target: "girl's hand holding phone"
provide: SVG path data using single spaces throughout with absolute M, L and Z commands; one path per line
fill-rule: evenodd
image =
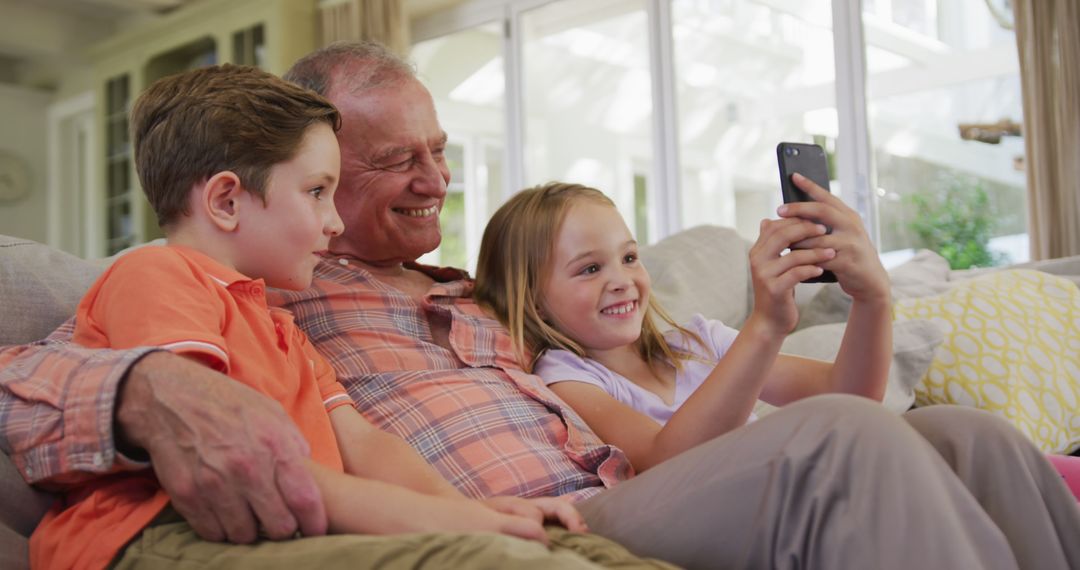
M 835 255 L 820 266 L 834 272 L 842 289 L 854 299 L 860 301 L 871 301 L 886 300 L 890 298 L 889 280 L 876 251 L 857 213 L 838 198 L 800 174 L 795 174 L 792 178 L 794 183 L 814 200 L 784 204 L 777 210 L 783 220 L 804 219 L 815 219 L 832 228 L 831 234 L 808 235 L 790 242 L 792 248 L 807 248 L 802 251 L 833 251 Z
M 781 254 L 793 244 L 825 236 L 826 226 L 793 216 L 788 216 L 778 220 L 762 220 L 758 239 L 750 249 L 749 256 L 751 277 L 754 293 L 754 309 L 744 328 L 765 326 L 765 333 L 772 336 L 782 336 L 792 332 L 798 321 L 798 313 L 794 298 L 794 288 L 799 282 L 822 275 L 823 270 L 820 266 L 833 258 L 836 252 L 829 248 L 793 249 L 786 255 Z

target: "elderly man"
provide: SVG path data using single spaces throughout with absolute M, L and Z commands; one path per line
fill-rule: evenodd
M 347 229 L 317 269 L 315 285 L 306 292 L 280 295 L 279 304 L 293 311 L 317 348 L 330 360 L 361 411 L 377 425 L 406 439 L 444 476 L 467 495 L 568 496 L 575 499 L 592 530 L 641 553 L 696 567 L 863 567 L 1066 568 L 1080 564 L 1070 533 L 1080 532 L 1080 518 L 1073 504 L 1047 504 L 1043 490 L 1064 502 L 1072 499 L 1037 451 L 1012 430 L 981 414 L 960 423 L 930 409 L 901 419 L 866 401 L 851 397 L 813 397 L 679 455 L 635 477 L 622 451 L 604 443 L 538 379 L 519 370 L 505 330 L 470 300 L 471 283 L 461 271 L 418 266 L 414 260 L 440 243 L 438 215 L 450 176 L 443 155 L 446 140 L 428 91 L 417 81 L 409 65 L 375 44 L 350 44 L 326 48 L 299 61 L 285 77 L 326 95 L 342 111 L 342 174 L 336 202 Z M 306 446 L 270 403 L 167 354 L 89 353 L 54 347 L 25 351 L 0 379 L 7 385 L 31 385 L 52 378 L 69 378 L 60 398 L 39 399 L 30 391 L 18 391 L 0 414 L 20 464 L 34 467 L 38 481 L 66 481 L 84 471 L 101 472 L 147 453 L 178 509 L 202 536 L 212 539 L 248 538 L 257 521 L 285 520 L 302 529 L 320 516 L 312 485 L 294 467 Z M 986 454 L 1027 467 L 1011 471 L 972 468 Z M 41 418 L 31 428 L 15 418 Z M 85 460 L 97 452 L 101 465 Z

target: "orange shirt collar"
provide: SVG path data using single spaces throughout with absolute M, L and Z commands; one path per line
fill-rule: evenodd
M 187 246 L 168 244 L 167 247 L 174 248 L 182 251 L 193 261 L 210 276 L 222 284 L 227 288 L 234 284 L 239 283 L 261 282 L 263 279 L 253 279 L 225 265 L 202 252 Z

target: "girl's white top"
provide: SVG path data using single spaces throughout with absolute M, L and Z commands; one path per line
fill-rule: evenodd
M 549 385 L 565 381 L 579 381 L 597 386 L 617 400 L 652 418 L 662 425 L 666 423 L 672 415 L 702 383 L 734 341 L 739 332 L 717 320 L 709 320 L 698 314 L 684 327 L 699 335 L 706 346 L 702 347 L 676 330 L 667 331 L 664 336 L 674 350 L 693 354 L 693 358 L 682 360 L 682 369 L 676 373 L 674 398 L 672 404 L 667 404 L 657 395 L 645 389 L 589 358 L 582 358 L 566 350 L 548 350 L 538 361 L 534 371 Z M 757 418 L 752 413 L 748 422 Z

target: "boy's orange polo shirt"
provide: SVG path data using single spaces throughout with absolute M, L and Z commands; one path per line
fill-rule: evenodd
M 252 280 L 192 249 L 176 246 L 152 247 L 139 248 L 119 258 L 86 293 L 77 310 L 74 342 L 92 348 L 129 348 L 139 346 L 156 346 L 198 359 L 279 402 L 310 443 L 313 460 L 338 471 L 344 469 L 328 414 L 330 409 L 352 403 L 330 366 L 312 347 L 286 310 L 267 307 L 264 281 Z M 31 558 L 34 568 L 103 568 L 146 527 L 169 501 L 151 471 L 112 474 L 66 494 L 45 518 L 31 536 Z

